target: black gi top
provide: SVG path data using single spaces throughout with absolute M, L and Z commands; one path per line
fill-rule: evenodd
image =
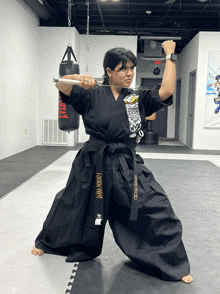
M 60 92 L 61 98 L 64 103 L 72 105 L 75 111 L 82 116 L 84 123 L 86 132 L 90 137 L 90 142 L 97 147 L 97 152 L 95 168 L 97 177 L 103 174 L 103 165 L 102 161 L 106 154 L 111 156 L 116 153 L 125 154 L 129 154 L 133 160 L 134 177 L 133 182 L 133 197 L 130 220 L 136 220 L 138 211 L 137 205 L 138 199 L 137 167 L 136 163 L 138 161 L 133 152 L 136 146 L 136 138 L 146 117 L 156 112 L 163 107 L 172 104 L 172 96 L 162 102 L 159 96 L 159 85 L 150 90 L 142 86 L 136 90 L 124 88 L 123 87 L 117 100 L 115 98 L 110 87 L 100 86 L 96 86 L 87 90 L 75 85 L 73 88 L 69 97 Z M 103 212 L 103 198 L 102 184 L 97 190 L 97 194 L 96 198 L 101 200 L 97 206 L 97 216 L 102 216 Z M 121 162 L 121 165 L 125 170 L 129 167 Z M 88 154 L 91 149 L 90 147 L 84 151 Z M 103 181 L 97 178 L 98 183 Z M 92 159 L 87 156 L 87 161 Z M 142 158 L 138 163 L 143 163 Z
M 64 103 L 71 104 L 76 112 L 82 116 L 84 122 L 86 133 L 100 140 L 104 140 L 106 142 L 128 142 L 130 139 L 135 137 L 137 132 L 139 131 L 146 117 L 149 116 L 163 107 L 168 106 L 172 104 L 172 96 L 171 96 L 163 102 L 160 100 L 159 93 L 159 85 L 150 90 L 144 87 L 141 87 L 136 90 L 123 88 L 116 102 L 115 98 L 110 88 L 110 87 L 99 86 L 86 90 L 75 85 L 72 90 L 70 97 L 67 96 L 61 93 L 61 98 Z

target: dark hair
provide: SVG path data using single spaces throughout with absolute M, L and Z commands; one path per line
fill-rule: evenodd
M 126 64 L 129 59 L 134 65 L 135 67 L 137 64 L 137 59 L 136 57 L 131 51 L 121 47 L 117 47 L 112 49 L 111 49 L 106 52 L 103 63 L 104 73 L 105 71 L 103 78 L 103 84 L 109 84 L 109 78 L 106 69 L 108 67 L 112 70 L 114 70 L 117 65 L 121 62 L 122 62 L 122 69 Z

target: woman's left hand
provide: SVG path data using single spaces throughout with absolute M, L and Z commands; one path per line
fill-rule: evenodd
M 176 43 L 174 41 L 170 40 L 168 41 L 164 41 L 161 46 L 162 46 L 162 47 L 164 51 L 165 55 L 169 55 L 175 52 Z

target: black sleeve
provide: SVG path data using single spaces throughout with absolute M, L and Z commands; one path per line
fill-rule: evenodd
M 90 90 L 86 90 L 76 85 L 74 85 L 71 92 L 70 96 L 68 96 L 61 92 L 59 92 L 60 94 L 61 100 L 66 104 L 72 105 L 73 108 L 78 114 L 83 115 L 87 110 L 90 104 L 91 93 Z
M 149 90 L 150 89 L 144 88 L 145 87 L 139 89 L 141 92 L 142 102 L 144 106 L 145 110 L 145 115 L 146 117 L 151 115 L 159 110 L 164 107 L 166 107 L 172 105 L 173 101 L 173 97 L 172 95 L 165 100 L 163 102 L 160 98 L 159 93 L 160 85 L 158 85 L 153 88 Z

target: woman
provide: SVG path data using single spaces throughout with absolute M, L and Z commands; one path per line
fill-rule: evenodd
M 189 262 L 181 239 L 182 235 L 182 225 L 174 213 L 166 194 L 155 180 L 152 174 L 143 164 L 143 159 L 135 153 L 135 148 L 142 134 L 142 126 L 145 117 L 157 111 L 161 108 L 172 104 L 172 95 L 175 85 L 175 63 L 167 59 L 162 84 L 150 90 L 144 87 L 134 90 L 127 88 L 131 85 L 134 75 L 134 69 L 137 63 L 137 59 L 132 52 L 123 48 L 113 48 L 106 53 L 103 64 L 105 72 L 103 86 L 97 86 L 92 76 L 74 75 L 63 76 L 64 79 L 75 79 L 81 81 L 80 87 L 65 84 L 60 82 L 56 84 L 60 92 L 63 102 L 72 105 L 76 112 L 82 115 L 86 131 L 90 136 L 89 140 L 78 153 L 73 163 L 71 172 L 65 188 L 57 194 L 41 231 L 36 240 L 32 254 L 42 256 L 43 252 L 67 256 L 66 262 L 73 262 L 93 259 L 101 254 L 105 225 L 108 219 L 116 242 L 123 252 L 132 260 L 145 267 L 149 273 L 165 280 L 176 281 L 181 280 L 188 284 L 193 280 L 189 273 Z M 166 55 L 174 53 L 175 45 L 174 41 L 165 41 L 162 46 Z

